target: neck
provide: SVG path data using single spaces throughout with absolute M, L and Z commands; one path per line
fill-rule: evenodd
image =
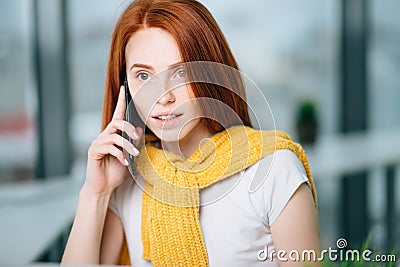
M 199 123 L 188 135 L 178 141 L 174 142 L 168 142 L 162 141 L 162 145 L 163 149 L 165 149 L 183 157 L 187 159 L 197 150 L 202 140 L 211 136 L 212 134 L 203 126 Z

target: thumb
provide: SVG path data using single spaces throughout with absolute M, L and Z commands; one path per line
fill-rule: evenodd
M 113 119 L 124 119 L 125 112 L 126 108 L 125 97 L 125 90 L 124 86 L 121 86 L 116 107 L 113 115 Z

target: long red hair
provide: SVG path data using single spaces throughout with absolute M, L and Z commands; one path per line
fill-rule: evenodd
M 206 61 L 220 63 L 229 66 L 235 70 L 239 70 L 237 63 L 221 30 L 208 10 L 200 3 L 194 0 L 138 0 L 131 3 L 122 14 L 117 23 L 113 33 L 108 64 L 103 108 L 102 129 L 104 129 L 111 120 L 117 103 L 120 86 L 123 82 L 125 70 L 125 47 L 130 37 L 139 30 L 152 27 L 159 28 L 171 34 L 177 43 L 183 62 Z M 205 83 L 192 83 L 191 87 L 195 98 L 210 98 L 218 101 L 200 101 L 203 117 L 201 121 L 211 133 L 216 133 L 231 126 L 241 124 L 251 127 L 251 122 L 246 101 L 244 84 L 239 74 L 230 76 L 231 90 L 215 84 Z M 215 105 L 219 101 L 230 107 L 234 113 L 230 112 Z M 210 119 L 215 117 L 217 113 L 217 120 Z

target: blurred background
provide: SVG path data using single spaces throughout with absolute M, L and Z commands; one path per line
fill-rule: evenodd
M 371 241 L 370 245 L 380 251 L 388 253 L 400 242 L 400 145 L 400 21 L 398 17 L 400 0 L 247 0 L 200 0 L 213 14 L 225 34 L 242 71 L 256 83 L 266 97 L 273 112 L 277 129 L 288 132 L 295 140 L 303 144 L 308 155 L 318 192 L 322 248 L 335 247 L 337 238 L 346 238 L 350 247 L 359 247 L 369 237 Z M 0 5 L 0 215 L 0 263 L 26 264 L 32 262 L 59 261 L 73 219 L 79 189 L 85 177 L 86 156 L 89 145 L 99 132 L 107 62 L 113 26 L 129 1 L 115 0 L 1 0 Z M 251 105 L 263 110 L 252 97 L 252 92 L 247 92 Z

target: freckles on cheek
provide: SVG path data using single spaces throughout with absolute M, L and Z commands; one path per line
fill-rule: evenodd
M 193 108 L 196 114 L 196 115 L 201 116 L 202 116 L 203 112 L 202 107 L 201 109 L 201 104 L 200 104 L 198 99 L 194 98 L 192 100 L 191 98 Z
M 204 99 L 203 97 L 201 100 L 198 99 L 193 90 L 191 86 L 190 85 L 186 85 L 186 92 L 188 96 L 188 101 L 189 99 L 190 103 L 194 110 L 196 115 L 201 116 L 202 116 L 203 112 L 202 107 L 200 102 L 205 100 Z
M 135 105 L 137 109 L 141 114 L 145 116 L 149 116 L 151 113 L 151 112 L 155 105 L 155 103 L 154 99 L 151 98 L 153 97 L 145 96 L 141 96 L 139 97 L 135 97 Z

